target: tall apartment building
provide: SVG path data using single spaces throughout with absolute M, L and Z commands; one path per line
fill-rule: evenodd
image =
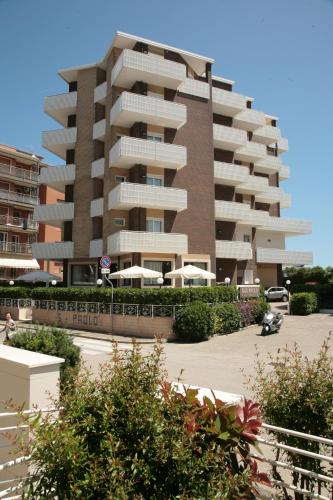
M 33 246 L 34 257 L 45 259 L 63 259 L 65 279 L 71 285 L 94 284 L 98 274 L 98 258 L 104 254 L 111 255 L 115 268 L 120 269 L 136 264 L 166 272 L 190 262 L 217 273 L 217 283 L 229 276 L 233 283 L 252 283 L 257 276 L 266 286 L 281 283 L 283 264 L 309 264 L 313 258 L 310 252 L 289 251 L 285 249 L 285 236 L 311 233 L 310 221 L 281 218 L 280 210 L 290 205 L 290 197 L 279 185 L 289 177 L 289 170 L 279 156 L 288 149 L 288 141 L 282 137 L 276 118 L 253 108 L 253 99 L 233 92 L 233 81 L 212 75 L 213 59 L 123 33 L 117 33 L 105 57 L 97 63 L 62 70 L 58 73 L 68 84 L 68 92 L 45 98 L 45 111 L 62 125 L 61 129 L 43 132 L 43 146 L 65 161 L 65 165 L 42 169 L 41 181 L 65 192 L 65 203 L 40 206 L 35 209 L 35 220 L 62 227 L 63 241 L 57 244 L 37 243 Z
M 42 161 L 42 157 L 23 151 L 11 146 L 0 144 L 0 281 L 7 281 L 27 272 L 43 267 L 43 263 L 32 258 L 32 244 L 38 241 L 54 241 L 49 234 L 49 228 L 38 224 L 33 218 L 33 210 L 39 202 L 39 195 L 42 200 L 49 198 L 50 187 L 39 186 L 39 170 L 46 166 Z M 46 264 L 58 275 L 60 266 L 56 267 L 52 262 Z M 61 234 L 57 228 L 59 240 Z

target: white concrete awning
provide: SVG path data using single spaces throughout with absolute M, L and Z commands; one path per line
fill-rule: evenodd
M 36 259 L 18 259 L 4 258 L 0 258 L 0 268 L 6 267 L 7 268 L 11 268 L 30 269 L 40 269 L 40 267 Z

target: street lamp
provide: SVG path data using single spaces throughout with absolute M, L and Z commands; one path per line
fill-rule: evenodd
M 104 281 L 100 278 L 98 279 L 97 279 L 96 283 L 98 287 L 102 286 L 103 282 Z
M 224 280 L 225 285 L 228 286 L 230 285 L 231 279 L 228 277 L 227 276 Z
M 51 281 L 51 285 L 54 286 L 58 285 L 57 284 L 57 282 L 55 279 Z
M 258 285 L 260 284 L 260 279 L 259 278 L 255 278 L 255 284 Z
M 10 286 L 13 286 L 14 285 L 14 281 L 12 280 L 10 280 L 9 283 Z
M 162 284 L 163 286 L 164 281 L 163 277 L 158 277 L 157 279 L 157 283 L 159 286 L 161 290 Z

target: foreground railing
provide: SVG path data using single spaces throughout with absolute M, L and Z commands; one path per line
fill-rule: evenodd
M 0 306 L 11 308 L 28 308 L 32 306 L 32 300 L 29 298 L 13 298 L 15 299 L 9 298 L 0 298 Z
M 87 313 L 96 314 L 111 314 L 127 316 L 161 317 L 168 317 L 175 318 L 177 310 L 183 306 L 179 305 L 163 305 L 141 304 L 108 303 L 90 302 L 66 301 L 38 300 L 33 301 L 32 307 L 36 309 L 45 310 L 53 310 L 67 312 Z

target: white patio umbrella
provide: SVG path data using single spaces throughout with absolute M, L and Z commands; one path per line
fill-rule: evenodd
M 205 270 L 189 264 L 183 267 L 167 273 L 165 274 L 165 278 L 173 279 L 176 278 L 181 278 L 193 280 L 194 279 L 215 279 L 216 275 L 215 274 Z
M 112 279 L 126 279 L 147 278 L 157 278 L 162 277 L 162 273 L 138 266 L 134 266 L 109 274 L 108 277 Z
M 60 281 L 59 277 L 47 272 L 41 270 L 37 270 L 32 272 L 26 273 L 16 278 L 15 277 L 15 281 L 21 281 L 34 283 L 37 282 L 45 282 L 47 283 L 53 280 Z

